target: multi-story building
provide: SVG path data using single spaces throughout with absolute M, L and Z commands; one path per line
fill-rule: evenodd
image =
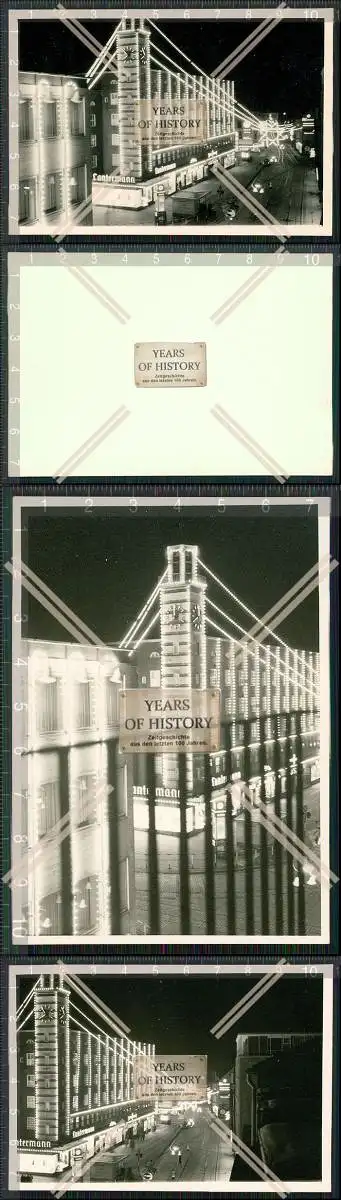
M 220 692 L 221 718 L 220 749 L 210 755 L 210 784 L 213 840 L 218 846 L 226 837 L 226 802 L 228 786 L 232 787 L 234 810 L 241 809 L 240 783 L 247 783 L 255 801 L 285 798 L 290 774 L 293 792 L 298 769 L 304 787 L 319 780 L 319 655 L 268 642 L 251 642 L 243 647 L 231 636 L 210 636 L 207 629 L 223 630 L 209 615 L 218 608 L 209 599 L 206 580 L 200 575 L 198 547 L 179 545 L 166 548 L 166 572 L 159 591 L 160 639 L 138 638 L 136 648 L 118 650 L 29 640 L 26 645 L 28 668 L 28 704 L 26 744 L 20 767 L 26 775 L 14 788 L 22 797 L 23 823 L 14 831 L 24 837 L 30 854 L 35 846 L 35 870 L 28 873 L 25 917 L 27 932 L 49 937 L 127 934 L 136 932 L 135 878 L 137 846 L 149 826 L 148 756 L 119 752 L 119 695 L 121 688 L 217 688 Z M 155 755 L 155 817 L 157 833 L 180 833 L 180 789 L 179 760 L 175 754 Z M 206 760 L 202 754 L 187 754 L 185 759 L 186 827 L 189 835 L 205 828 Z M 38 854 L 42 838 L 49 851 Z
M 226 167 L 234 163 L 236 123 L 234 81 L 212 79 L 206 76 L 178 70 L 175 63 L 170 67 L 155 55 L 150 26 L 144 19 L 123 19 L 120 23 L 116 41 L 115 75 L 111 71 L 101 72 L 91 92 L 90 111 L 92 165 L 94 174 L 94 198 L 101 192 L 101 203 L 128 208 L 143 208 L 154 200 L 161 181 L 166 195 L 205 178 L 214 159 L 219 158 Z
M 28 646 L 28 716 L 25 790 L 27 794 L 25 835 L 31 848 L 55 834 L 47 857 L 38 858 L 34 872 L 28 872 L 28 923 L 41 933 L 55 936 L 72 931 L 78 936 L 114 932 L 114 911 L 119 913 L 120 931 L 129 933 L 135 928 L 135 912 L 132 765 L 127 756 L 116 754 L 119 717 L 119 689 L 129 678 L 129 664 L 121 671 L 116 655 L 111 651 L 58 643 L 30 642 Z
M 42 975 L 34 991 L 29 1026 L 18 1017 L 18 1125 L 17 1132 L 21 1172 L 33 1170 L 35 1174 L 52 1174 L 60 1172 L 78 1160 L 90 1158 L 103 1147 L 123 1142 L 130 1131 L 139 1132 L 154 1126 L 155 1101 L 151 1087 L 142 1100 L 137 1097 L 135 1060 L 143 1055 L 149 1063 L 155 1053 L 155 1046 L 135 1042 L 126 1036 L 110 1036 L 98 1026 L 98 1021 L 84 1015 L 73 1001 L 72 992 L 58 975 Z
M 29 225 L 37 222 L 41 225 L 50 225 L 65 218 L 65 223 L 73 219 L 76 210 L 87 200 L 91 201 L 91 166 L 89 124 L 89 97 L 84 77 L 36 74 L 29 72 L 19 72 L 19 224 Z M 85 213 L 81 223 L 91 222 L 91 214 Z

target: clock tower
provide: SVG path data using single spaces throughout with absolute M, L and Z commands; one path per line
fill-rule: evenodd
M 167 547 L 167 575 L 160 592 L 161 656 L 161 685 L 164 690 L 175 688 L 205 689 L 207 680 L 206 655 L 205 600 L 206 582 L 198 575 L 198 546 L 175 545 Z M 165 786 L 177 786 L 177 759 L 175 755 L 163 755 L 163 777 Z M 193 755 L 186 755 L 187 790 L 191 791 L 193 782 Z
M 121 176 L 138 180 L 149 178 L 152 173 L 152 134 L 150 44 L 150 34 L 142 19 L 123 19 L 117 37 L 118 109 L 119 170 Z
M 56 1144 L 64 1141 L 70 1134 L 69 1039 L 69 992 L 63 985 L 60 975 L 42 975 L 34 994 L 35 1060 L 36 1123 L 35 1136 L 38 1140 L 46 1140 Z

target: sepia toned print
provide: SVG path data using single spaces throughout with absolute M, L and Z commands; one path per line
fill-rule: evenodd
M 239 10 L 189 9 L 182 14 L 170 8 L 159 13 L 142 10 L 136 15 L 106 11 L 104 19 L 92 19 L 85 9 L 66 14 L 32 9 L 30 22 L 24 12 L 12 13 L 10 26 L 11 170 L 11 232 L 64 236 L 66 232 L 104 232 L 149 234 L 155 230 L 165 235 L 182 232 L 184 224 L 190 232 L 271 234 L 282 239 L 298 230 L 306 235 L 332 234 L 332 197 L 333 9 L 302 11 L 281 5 L 271 12 L 260 8 Z
M 329 556 L 328 503 L 321 501 L 310 508 L 278 498 L 270 513 L 253 503 L 194 509 L 192 502 L 177 513 L 168 502 L 151 504 L 145 511 L 95 499 L 91 512 L 76 499 L 59 497 L 43 510 L 28 503 L 25 561 L 13 568 L 15 615 L 24 614 L 22 639 L 14 621 L 15 649 L 13 684 L 15 699 L 13 841 L 12 874 L 6 879 L 12 891 L 13 931 L 18 940 L 67 942 L 173 938 L 202 941 L 328 941 L 330 889 L 336 878 L 329 873 L 329 664 L 328 641 L 329 577 L 338 565 Z M 120 704 L 133 688 L 132 722 L 143 719 L 145 697 L 192 698 L 220 693 L 220 718 L 217 749 L 179 745 L 164 745 L 164 730 L 152 730 L 159 742 L 146 750 L 140 728 L 123 732 L 135 743 L 121 747 Z M 283 563 L 287 585 L 283 594 Z
M 248 1192 L 285 1196 L 289 1193 L 329 1193 L 331 1183 L 333 971 L 331 964 L 288 965 L 283 961 L 266 964 L 159 966 L 148 964 L 91 964 L 85 960 L 82 966 L 44 961 L 38 965 L 10 967 L 10 1053 L 18 1074 L 11 1082 L 10 1190 L 49 1191 L 60 1197 L 75 1191 L 144 1191 L 147 1183 L 151 1191 L 243 1193 Z

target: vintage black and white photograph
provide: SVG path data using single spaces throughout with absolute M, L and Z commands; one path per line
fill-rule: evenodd
M 60 247 L 58 253 L 49 250 L 13 252 L 8 259 L 9 365 L 9 475 L 34 477 L 123 477 L 264 476 L 284 482 L 289 476 L 331 476 L 333 472 L 333 256 L 329 253 L 217 252 L 208 254 L 176 252 L 73 252 Z
M 299 10 L 282 5 L 275 9 L 214 10 L 204 9 L 127 12 L 107 11 L 104 19 L 90 19 L 89 10 L 35 10 L 10 13 L 10 93 L 11 173 L 10 230 L 31 234 L 101 232 L 152 234 L 182 232 L 235 234 L 249 232 L 254 236 L 281 231 L 320 235 L 332 233 L 333 92 L 333 9 Z
M 14 938 L 29 942 L 164 941 L 175 936 L 188 941 L 328 943 L 331 876 L 329 869 L 329 590 L 333 562 L 329 550 L 329 501 L 296 500 L 196 501 L 110 501 L 94 497 L 14 499 L 14 540 L 13 601 L 13 753 L 12 872 L 6 881 L 11 889 Z
M 252 965 L 169 967 L 56 964 L 36 961 L 33 966 L 11 967 L 10 995 L 12 1075 L 10 1101 L 13 1129 L 10 1147 L 10 1190 L 45 1191 L 54 1184 L 54 1192 L 117 1190 L 181 1191 L 256 1192 L 285 1194 L 289 1190 L 311 1193 L 330 1190 L 332 1112 L 333 968 L 329 965 Z

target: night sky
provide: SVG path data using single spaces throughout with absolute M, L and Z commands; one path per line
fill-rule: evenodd
M 215 1074 L 222 1075 L 232 1066 L 235 1053 L 235 1040 L 238 1033 L 259 1033 L 322 1032 L 322 978 L 300 976 L 282 978 L 263 996 L 250 1009 L 218 1042 L 209 1030 L 258 983 L 260 976 L 237 975 L 228 977 L 209 976 L 197 978 L 182 975 L 145 977 L 100 976 L 100 963 L 95 975 L 83 975 L 84 982 L 130 1029 L 132 1039 L 156 1045 L 156 1053 L 173 1055 L 188 1054 L 208 1054 L 208 1077 L 211 1082 Z M 32 975 L 21 979 L 18 986 L 18 1002 L 22 1004 L 33 984 Z M 85 1016 L 90 1014 L 79 997 L 73 999 Z M 103 1031 L 110 1031 L 103 1026 Z
M 226 508 L 225 513 L 218 513 L 216 508 L 188 508 L 179 514 L 174 508 L 131 511 L 114 507 L 84 512 L 82 500 L 79 508 L 24 510 L 23 561 L 104 641 L 117 645 L 137 616 L 165 568 L 165 548 L 167 544 L 185 543 L 199 545 L 199 558 L 259 616 L 263 616 L 318 560 L 318 535 L 316 509 L 289 505 L 266 513 L 259 508 Z M 317 587 L 278 629 L 278 633 L 290 646 L 318 651 L 318 591 Z M 23 599 L 23 613 L 29 617 L 22 631 L 25 636 L 49 640 L 72 641 L 71 637 L 41 604 L 25 593 Z M 247 631 L 253 624 L 252 619 L 209 579 L 207 595 Z M 210 616 L 232 635 L 242 636 L 211 609 Z M 159 636 L 157 624 L 149 636 Z M 207 629 L 214 636 L 220 636 L 213 629 Z
M 323 65 L 323 21 L 316 21 L 279 19 L 278 24 L 233 71 L 231 77 L 235 80 L 237 99 L 258 114 L 273 112 L 295 119 L 319 107 L 321 99 L 321 72 Z M 86 48 L 73 32 L 57 20 L 45 21 L 19 21 L 19 61 L 21 70 L 67 74 L 85 74 L 94 59 L 94 52 Z M 259 26 L 260 22 L 223 20 L 202 22 L 193 18 L 188 20 L 158 21 L 158 26 L 195 64 L 202 71 L 209 74 Z M 82 18 L 82 25 L 104 46 L 117 23 L 111 20 L 86 22 Z M 190 67 L 154 29 L 152 35 L 153 44 L 185 69 L 192 71 Z M 163 60 L 165 67 L 171 65 Z

